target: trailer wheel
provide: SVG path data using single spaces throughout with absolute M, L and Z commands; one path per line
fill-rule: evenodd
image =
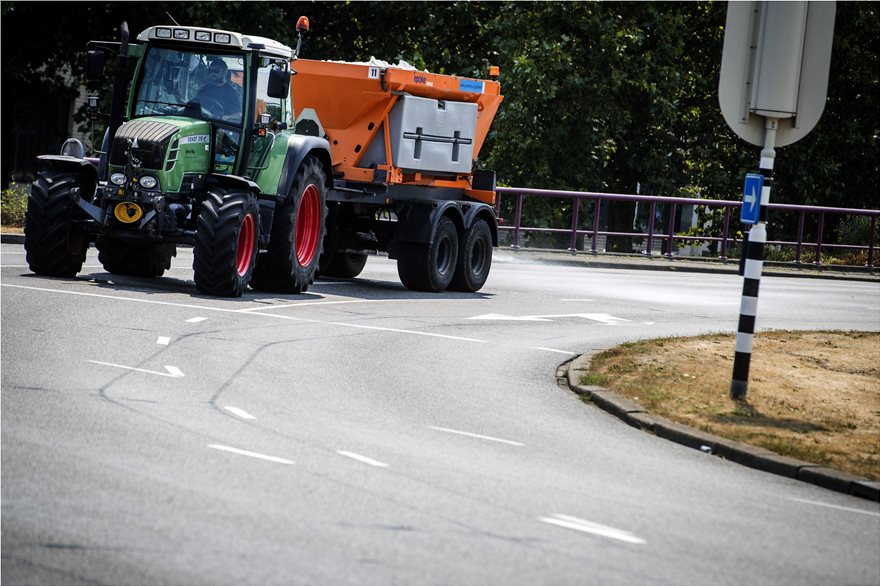
M 251 280 L 258 248 L 259 226 L 259 212 L 256 197 L 250 192 L 233 191 L 222 187 L 217 187 L 208 192 L 198 217 L 196 235 L 193 251 L 194 259 L 193 264 L 195 285 L 202 292 L 217 296 L 240 297 Z
M 270 240 L 266 252 L 260 254 L 254 276 L 254 287 L 265 290 L 286 293 L 304 293 L 314 281 L 321 256 L 326 229 L 327 201 L 326 181 L 321 162 L 316 157 L 308 156 L 302 163 L 294 180 L 290 196 L 275 210 Z
M 482 288 L 488 277 L 491 265 L 492 255 L 492 238 L 489 226 L 485 220 L 477 219 L 465 233 L 459 249 L 458 264 L 450 288 L 457 291 L 474 292 Z
M 342 278 L 353 278 L 359 275 L 362 271 L 367 261 L 367 255 L 360 253 L 351 253 L 338 252 L 334 253 L 326 253 L 322 256 L 319 268 L 319 274 L 323 276 Z
M 32 186 L 28 201 L 25 226 L 25 239 L 26 259 L 31 270 L 36 274 L 50 276 L 73 277 L 81 270 L 89 244 L 89 239 L 86 233 L 73 222 L 73 203 L 71 192 L 76 187 L 82 188 L 80 175 L 68 172 L 55 173 L 41 170 Z
M 455 273 L 458 256 L 459 242 L 458 234 L 454 223 L 448 218 L 444 217 L 439 220 L 433 241 L 429 244 L 404 244 L 399 249 L 397 266 L 400 279 L 407 288 L 415 290 L 437 292 L 445 290 L 450 284 Z
M 96 246 L 99 252 L 98 258 L 105 270 L 110 273 L 146 277 L 160 277 L 171 267 L 171 258 L 177 255 L 176 245 L 167 243 L 155 244 L 144 244 L 103 236 L 99 236 L 96 241 Z

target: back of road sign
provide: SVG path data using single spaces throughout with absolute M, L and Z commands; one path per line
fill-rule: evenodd
M 826 100 L 836 2 L 729 1 L 719 85 L 719 102 L 726 122 L 737 135 L 755 145 L 763 146 L 765 118 L 779 119 L 775 146 L 784 146 L 800 139 L 811 131 L 822 115 Z

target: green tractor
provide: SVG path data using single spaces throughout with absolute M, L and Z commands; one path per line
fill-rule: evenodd
M 179 245 L 192 245 L 195 284 L 203 294 L 238 297 L 251 285 L 264 290 L 291 293 L 305 292 L 316 276 L 326 230 L 327 196 L 332 157 L 326 138 L 294 132 L 290 96 L 291 64 L 296 58 L 308 21 L 304 17 L 296 24 L 299 35 L 296 50 L 269 39 L 220 30 L 185 26 L 153 26 L 138 34 L 136 42 L 129 43 L 127 26 L 122 24 L 120 42 L 89 42 L 88 80 L 101 81 L 108 56 L 117 60 L 110 115 L 97 112 L 97 98 L 90 98 L 90 117 L 108 120 L 99 158 L 86 157 L 82 143 L 72 138 L 64 144 L 61 154 L 38 156 L 38 174 L 29 197 L 24 242 L 30 269 L 40 275 L 72 277 L 81 271 L 88 247 L 94 242 L 101 264 L 110 273 L 152 277 L 161 276 L 169 267 Z

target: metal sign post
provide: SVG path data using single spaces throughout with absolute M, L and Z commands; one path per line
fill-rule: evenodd
M 772 118 L 766 118 L 765 138 L 760 160 L 760 181 L 747 179 L 744 199 L 750 197 L 748 191 L 751 186 L 760 184 L 759 200 L 756 204 L 758 221 L 749 232 L 744 252 L 745 260 L 743 275 L 744 279 L 736 341 L 733 371 L 730 393 L 731 399 L 744 400 L 747 392 L 750 363 L 753 346 L 757 312 L 758 294 L 763 265 L 764 251 L 767 238 L 766 223 L 775 159 L 775 144 L 778 121 Z M 752 218 L 746 214 L 744 200 L 743 222 Z M 752 196 L 758 195 L 753 192 Z
M 760 162 L 760 176 L 748 175 L 746 180 L 741 221 L 753 225 L 744 245 L 743 285 L 730 397 L 743 401 L 747 395 L 749 369 L 754 340 L 758 295 L 767 235 L 766 223 L 775 159 L 775 147 L 793 143 L 809 133 L 821 117 L 826 99 L 836 6 L 834 2 L 779 1 L 742 1 L 729 3 L 728 8 L 719 87 L 719 101 L 724 118 L 732 130 L 743 139 L 762 147 Z

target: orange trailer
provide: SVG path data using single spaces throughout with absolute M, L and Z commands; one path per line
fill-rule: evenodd
M 462 189 L 465 196 L 490 204 L 494 204 L 495 190 L 473 186 L 473 163 L 480 151 L 503 98 L 497 81 L 438 74 L 379 63 L 348 63 L 298 59 L 294 65 L 297 72 L 290 87 L 296 121 L 311 120 L 322 129 L 330 144 L 334 176 L 353 182 L 382 182 L 389 185 L 416 185 Z M 404 154 L 408 141 L 414 151 L 420 146 L 436 147 L 436 157 L 428 163 Z M 449 165 L 441 160 L 447 150 L 450 157 Z M 409 122 L 414 128 L 399 127 Z M 419 110 L 411 115 L 403 110 Z M 432 124 L 435 133 L 426 132 Z M 431 112 L 431 106 L 436 106 L 437 112 Z

